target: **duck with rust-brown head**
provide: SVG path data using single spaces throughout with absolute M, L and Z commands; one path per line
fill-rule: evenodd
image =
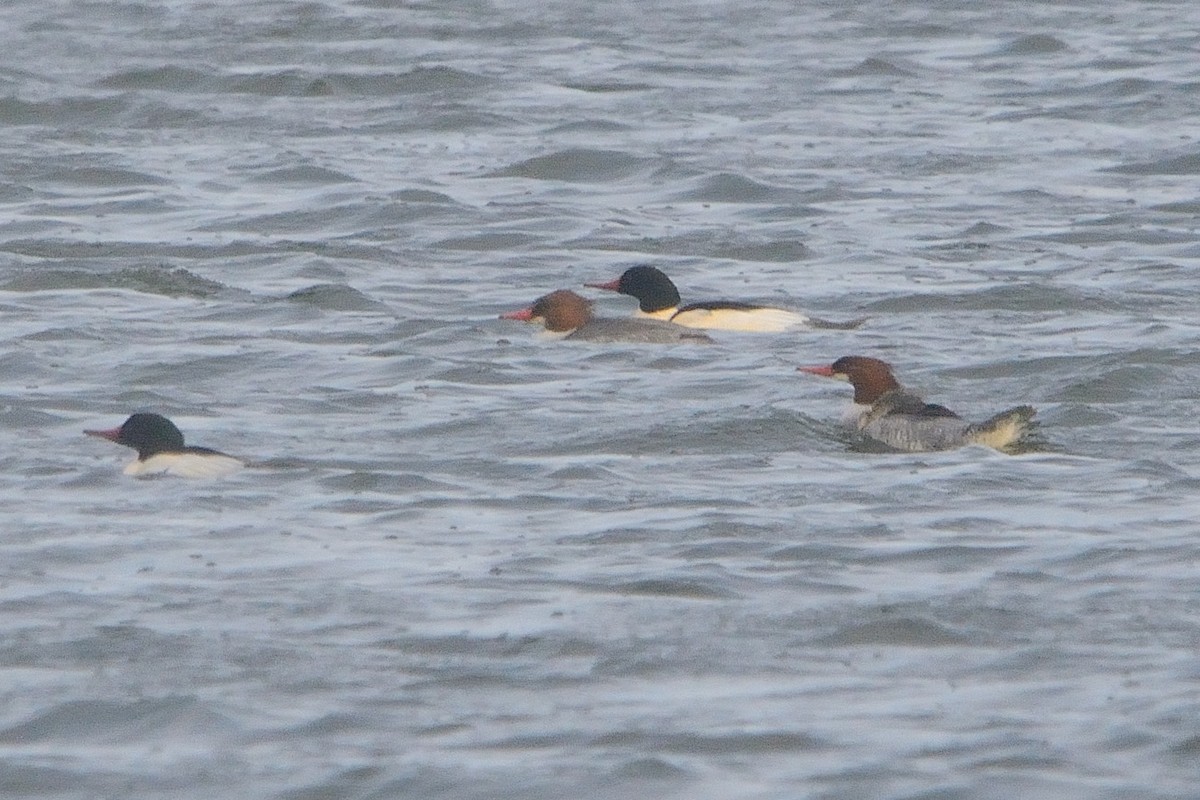
M 854 389 L 853 404 L 846 420 L 864 436 L 898 450 L 913 452 L 950 449 L 970 444 L 980 444 L 1000 450 L 1009 449 L 1018 444 L 1029 432 L 1035 409 L 1027 405 L 1017 406 L 978 423 L 970 423 L 943 405 L 927 403 L 917 395 L 903 388 L 896 379 L 889 364 L 873 357 L 853 355 L 843 357 L 826 366 L 798 367 L 799 371 L 849 382 Z
M 557 290 L 539 298 L 529 307 L 502 314 L 500 318 L 540 323 L 546 331 L 564 338 L 596 342 L 673 343 L 712 343 L 712 339 L 706 335 L 655 320 L 600 318 L 593 316 L 591 302 L 570 290 Z

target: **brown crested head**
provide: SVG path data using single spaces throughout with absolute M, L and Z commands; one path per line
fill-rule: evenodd
M 854 403 L 859 404 L 872 404 L 886 393 L 901 388 L 893 374 L 890 365 L 879 359 L 863 356 L 843 356 L 831 365 L 834 376 L 844 376 L 854 388 Z
M 532 306 L 532 319 L 542 321 L 546 329 L 553 332 L 567 332 L 579 328 L 592 318 L 591 302 L 571 290 L 556 290 L 538 299 Z
M 800 370 L 814 374 L 846 380 L 854 387 L 854 400 L 855 404 L 870 405 L 886 393 L 901 388 L 896 380 L 889 365 L 882 360 L 870 357 L 853 355 L 841 357 L 829 366 L 815 367 L 801 367 Z

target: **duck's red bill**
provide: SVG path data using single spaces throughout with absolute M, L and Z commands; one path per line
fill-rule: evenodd
M 619 291 L 619 287 L 620 279 L 618 278 L 611 281 L 603 283 L 585 283 L 584 286 L 586 287 L 612 291 Z
M 86 430 L 83 432 L 87 435 L 107 439 L 116 442 L 120 435 L 121 427 L 107 430 Z

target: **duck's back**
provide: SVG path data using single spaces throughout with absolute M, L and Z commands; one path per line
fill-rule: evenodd
M 575 330 L 567 338 L 575 340 L 607 342 L 659 343 L 663 344 L 682 343 L 701 344 L 714 342 L 709 336 L 673 324 L 646 319 L 623 319 L 595 318 Z
M 894 390 L 880 397 L 859 420 L 857 427 L 863 434 L 897 450 L 916 452 L 954 448 L 965 444 L 971 425 L 943 406 L 927 403 L 918 396 L 902 390 Z
M 798 327 L 806 326 L 809 322 L 807 316 L 785 309 L 732 301 L 710 301 L 687 305 L 680 308 L 669 318 L 673 324 L 691 328 L 765 333 L 786 331 Z
M 1031 406 L 1021 406 L 1002 412 L 983 422 L 975 424 L 970 423 L 943 406 L 927 403 L 919 397 L 901 389 L 884 394 L 859 420 L 857 427 L 865 435 L 897 450 L 912 452 L 950 449 L 970 444 L 978 444 L 998 449 L 1004 449 L 1020 441 L 1026 434 L 1035 411 Z

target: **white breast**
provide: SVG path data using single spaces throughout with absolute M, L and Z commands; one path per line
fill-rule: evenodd
M 673 316 L 677 312 L 677 307 L 669 307 L 671 308 L 661 309 L 656 311 L 646 312 L 639 309 L 635 312 L 635 317 L 645 319 L 650 319 L 664 321 L 671 321 Z
M 679 313 L 671 319 L 673 323 L 687 327 L 704 329 L 770 333 L 779 332 L 806 325 L 809 321 L 804 315 L 783 309 L 765 307 L 752 309 L 727 309 L 723 308 L 709 309 L 700 308 L 687 310 Z
M 143 460 L 136 460 L 125 467 L 124 474 L 132 476 L 146 476 L 164 474 L 187 478 L 202 479 L 213 479 L 227 476 L 243 468 L 244 464 L 237 459 L 223 454 L 213 453 L 209 454 L 203 453 L 183 452 L 179 453 L 160 453 Z
M 864 416 L 871 411 L 872 406 L 868 404 L 864 404 L 850 403 L 843 412 L 841 418 L 842 424 L 851 427 L 858 428 L 860 422 Z

